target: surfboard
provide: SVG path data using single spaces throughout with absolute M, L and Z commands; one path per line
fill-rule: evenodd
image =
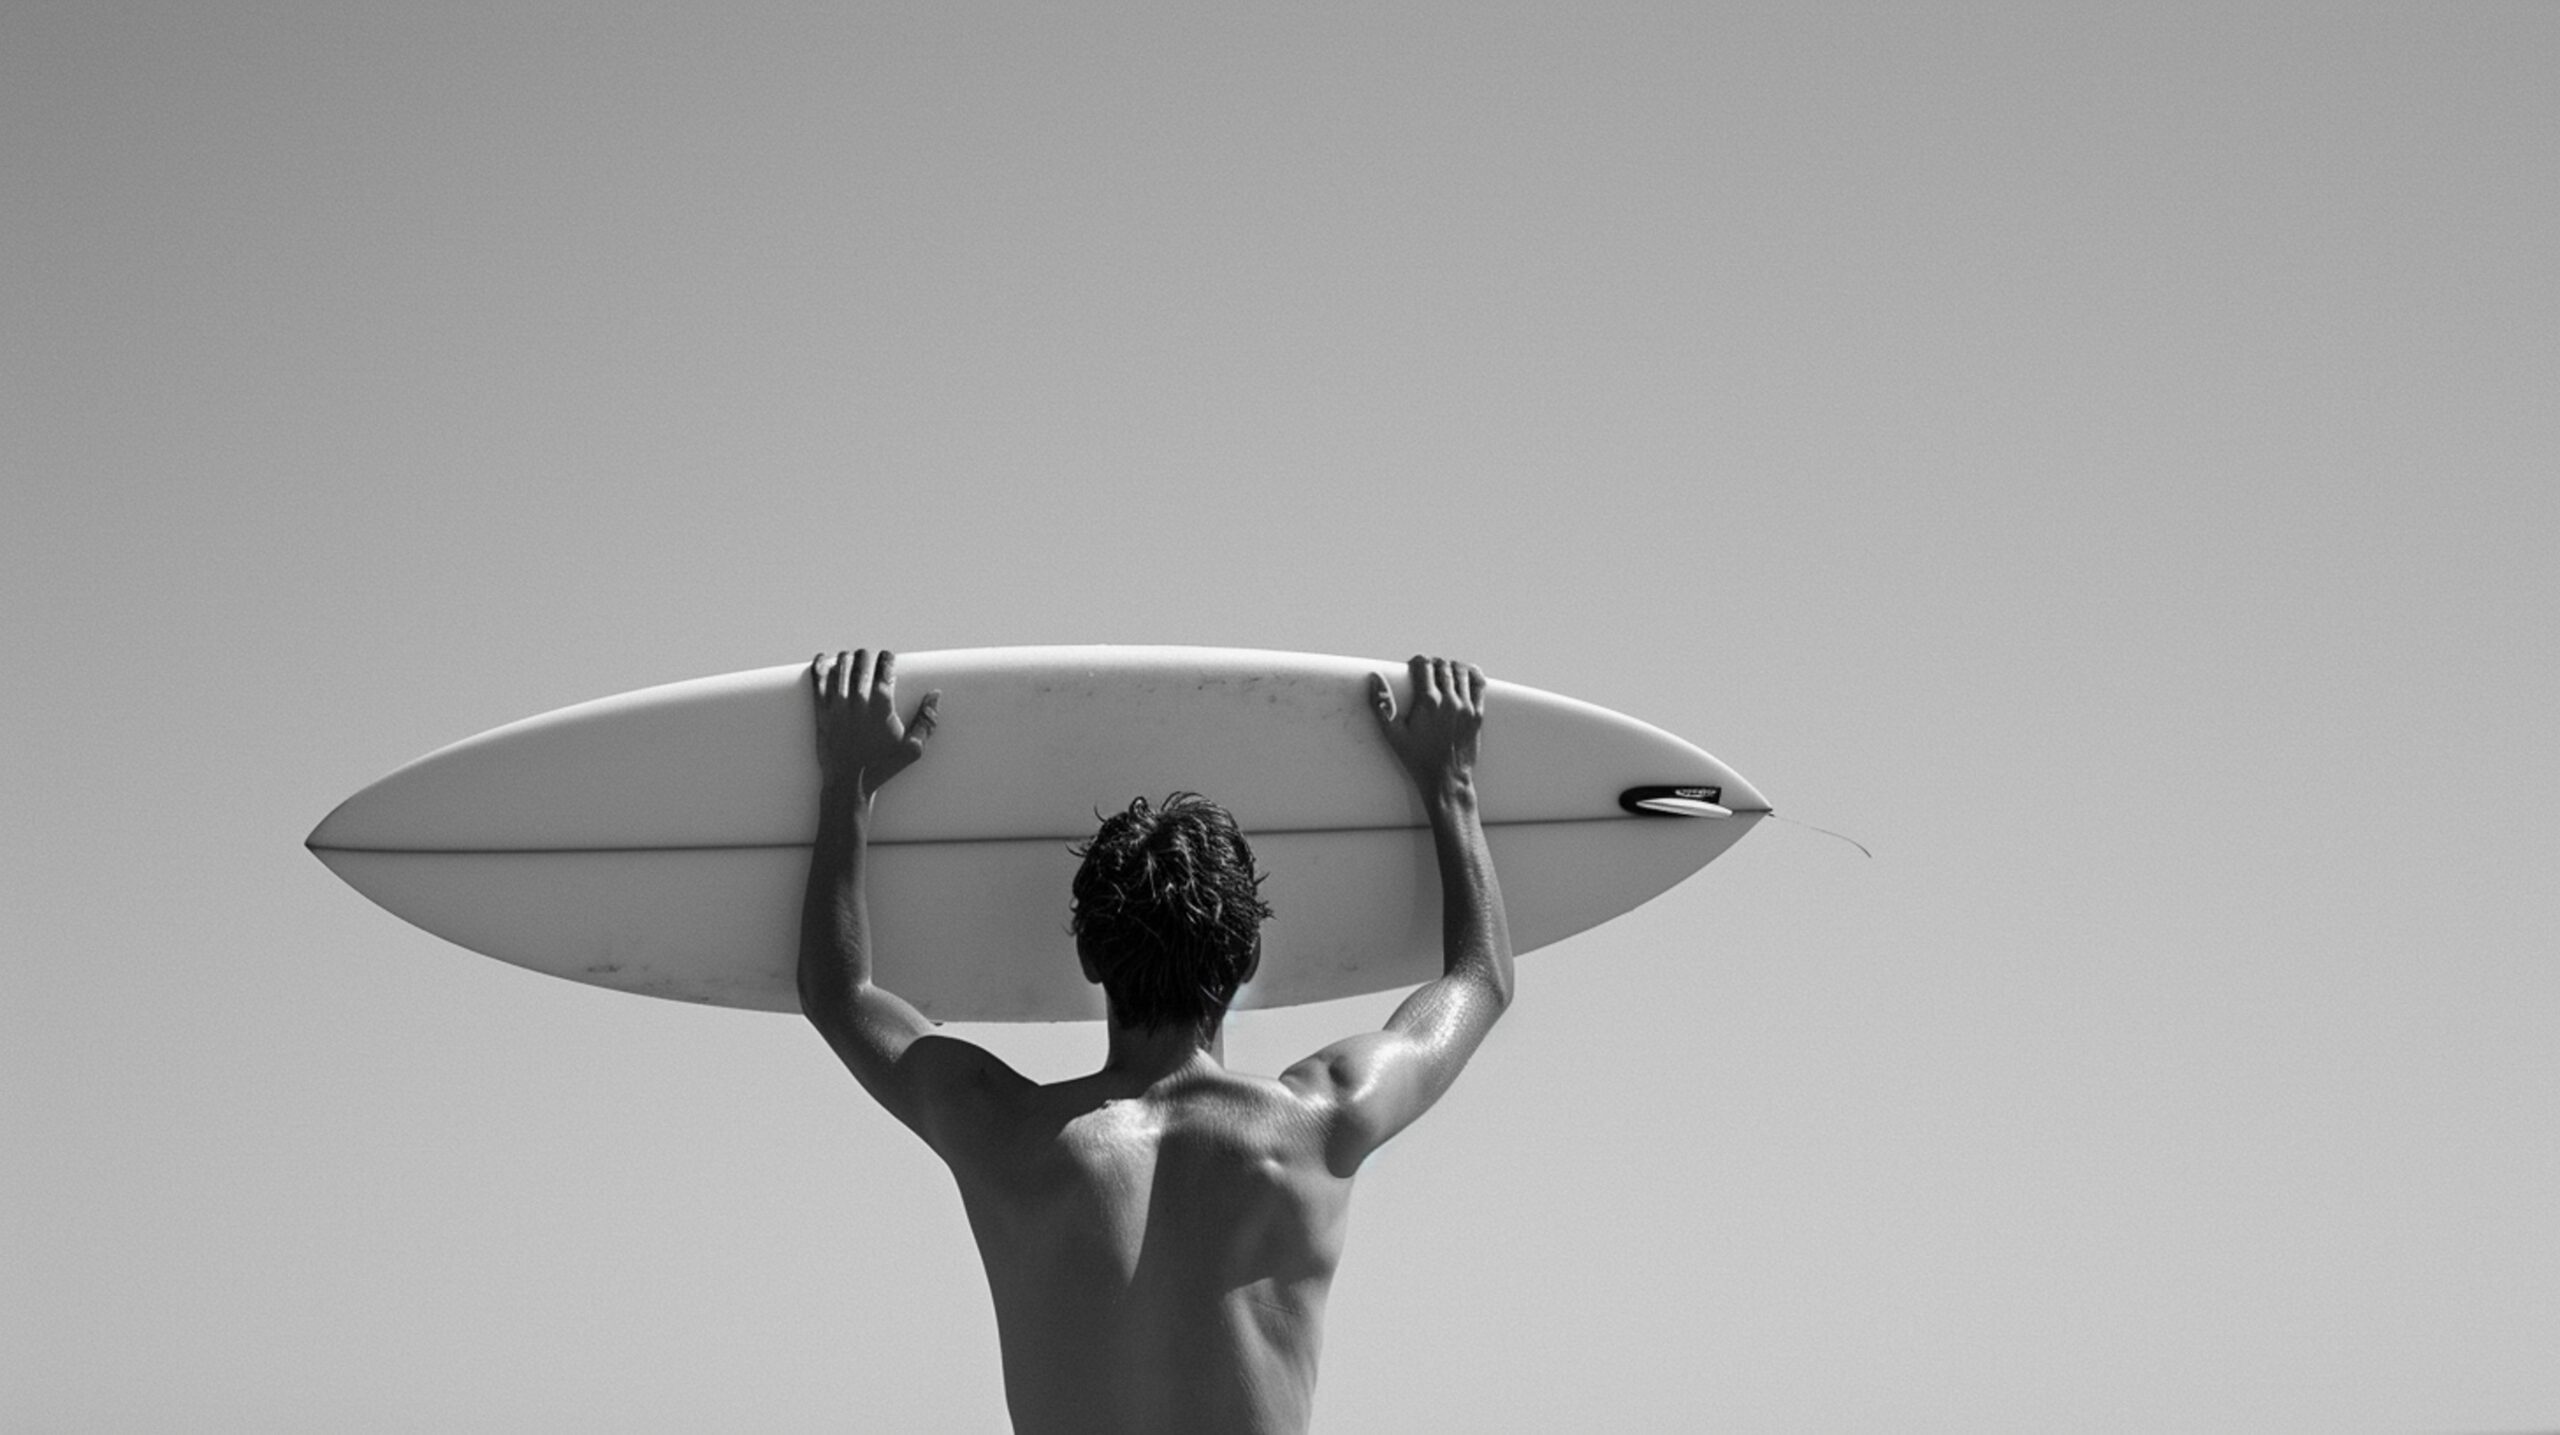
M 1232 810 L 1268 876 L 1264 959 L 1240 1009 L 1319 1001 L 1411 985 L 1441 972 L 1438 872 L 1422 807 L 1376 730 L 1366 685 L 1371 672 L 1388 676 L 1402 712 L 1411 696 L 1404 662 L 1234 649 L 1096 646 L 901 652 L 896 673 L 902 716 L 929 689 L 944 693 L 929 752 L 878 796 L 869 877 L 877 980 L 939 1021 L 1098 1020 L 1102 995 L 1082 978 L 1067 928 L 1075 843 L 1135 797 L 1196 790 Z M 505 962 L 598 986 L 699 1003 L 796 1012 L 797 928 L 818 801 L 807 667 L 791 664 L 681 682 L 592 701 L 506 725 L 418 758 L 345 800 L 308 837 L 309 850 L 358 892 L 424 930 Z M 1595 705 L 1499 679 L 1489 682 L 1478 774 L 1480 801 L 1516 951 L 1549 946 L 1653 899 L 1734 845 L 1770 805 L 1728 766 L 1665 730 Z

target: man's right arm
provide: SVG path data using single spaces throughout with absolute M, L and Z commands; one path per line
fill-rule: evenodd
M 1393 1014 L 1384 1029 L 1337 1042 L 1287 1070 L 1280 1080 L 1327 1112 L 1327 1163 L 1338 1174 L 1348 1176 L 1366 1156 L 1430 1108 L 1448 1088 L 1509 1003 L 1513 984 L 1512 951 L 1494 867 L 1478 809 L 1474 772 L 1486 685 L 1483 673 L 1470 665 L 1417 657 L 1412 660 L 1413 709 L 1399 720 L 1384 678 L 1372 677 L 1372 698 L 1386 739 L 1417 788 L 1433 834 L 1443 898 L 1444 976 L 1418 988 Z

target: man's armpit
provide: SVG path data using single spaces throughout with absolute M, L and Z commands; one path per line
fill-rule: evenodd
M 930 1138 L 940 1146 L 945 1128 L 960 1136 L 983 1129 L 990 1111 L 1033 1085 L 987 1049 L 958 1038 L 930 1033 L 916 1038 L 898 1060 L 898 1081 Z

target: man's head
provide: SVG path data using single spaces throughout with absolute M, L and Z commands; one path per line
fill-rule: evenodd
M 1174 793 L 1159 808 L 1138 797 L 1126 810 L 1104 819 L 1096 836 L 1075 849 L 1084 860 L 1073 882 L 1073 932 L 1088 976 L 1103 985 L 1114 1014 L 1124 1028 L 1195 1027 L 1205 1035 L 1215 1033 L 1238 988 L 1251 977 L 1260 956 L 1259 927 L 1272 911 L 1257 895 L 1260 882 L 1249 846 L 1228 811 L 1194 793 Z

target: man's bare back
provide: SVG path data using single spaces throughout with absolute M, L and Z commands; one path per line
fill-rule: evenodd
M 1271 1080 L 1226 1071 L 1216 1030 L 1226 997 L 1203 1025 L 1143 1024 L 1123 1020 L 1119 996 L 1088 949 L 1086 975 L 1115 991 L 1102 1070 L 1070 1082 L 1034 1084 L 977 1045 L 936 1034 L 912 1007 L 872 984 L 861 878 L 871 794 L 922 753 L 938 694 L 900 725 L 895 716 L 890 656 L 812 665 L 826 788 L 803 921 L 803 1008 L 872 1095 L 928 1142 L 953 1170 L 989 1277 L 1001 1338 L 1007 1403 L 1021 1432 L 1302 1432 L 1309 1424 L 1321 1337 L 1323 1304 L 1344 1245 L 1352 1177 L 1370 1152 L 1419 1116 L 1447 1087 L 1509 1000 L 1511 952 L 1471 786 L 1483 676 L 1470 667 L 1414 659 L 1415 711 L 1399 722 L 1380 682 L 1371 699 L 1429 814 L 1442 867 L 1448 974 L 1416 991 L 1382 1029 L 1333 1044 Z
M 1189 1060 L 1178 1056 L 1022 1092 L 999 1122 L 946 1148 L 985 1264 L 1001 1331 L 1008 1400 L 1020 1431 L 1304 1430 L 1313 1398 L 1323 1302 L 1342 1249 L 1351 1180 L 1325 1168 L 1317 1121 L 1300 1097 L 1278 1082 L 1233 1074 L 1196 1048 Z

